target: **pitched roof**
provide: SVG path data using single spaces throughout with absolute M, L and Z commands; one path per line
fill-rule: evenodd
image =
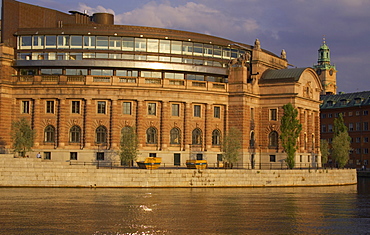
M 320 97 L 323 102 L 320 106 L 320 109 L 329 109 L 344 108 L 360 106 L 365 106 L 370 105 L 370 91 L 362 91 L 364 92 L 346 93 L 339 94 L 333 95 L 324 95 Z
M 267 82 L 266 80 L 285 80 L 285 79 L 289 80 L 298 81 L 302 74 L 307 68 L 295 68 L 293 69 L 287 69 L 275 70 L 271 70 L 271 69 L 264 72 L 262 76 L 262 80 L 264 80 Z

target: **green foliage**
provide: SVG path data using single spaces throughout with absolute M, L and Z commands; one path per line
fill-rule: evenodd
M 14 151 L 14 152 L 18 152 L 23 158 L 25 156 L 26 152 L 31 151 L 32 146 L 33 147 L 35 135 L 35 131 L 31 128 L 29 121 L 24 118 L 22 118 L 17 121 L 13 121 L 12 124 L 12 131 L 11 133 Z
M 282 142 L 282 146 L 287 155 L 286 161 L 289 168 L 292 169 L 295 165 L 295 155 L 297 148 L 297 140 L 302 129 L 302 124 L 300 124 L 298 118 L 297 120 L 298 113 L 297 109 L 295 109 L 291 103 L 289 103 L 283 106 L 284 112 L 284 114 L 281 120 L 281 124 L 280 128 L 281 132 L 280 138 Z
M 331 153 L 333 158 L 336 162 L 340 168 L 344 167 L 347 163 L 349 159 L 349 152 L 351 149 L 350 142 L 351 144 L 351 138 L 348 133 L 347 128 L 344 123 L 344 120 L 342 114 L 340 114 L 339 117 L 334 120 L 334 135 L 332 143 L 332 151 Z
M 224 137 L 222 143 L 223 159 L 228 163 L 231 165 L 237 162 L 239 158 L 239 151 L 242 147 L 241 141 L 242 137 L 240 130 L 236 129 L 235 127 L 231 127 Z
M 327 140 L 323 139 L 321 139 L 320 144 L 320 149 L 322 158 L 322 162 L 323 164 L 327 163 L 328 159 L 329 151 L 329 145 Z
M 131 166 L 132 161 L 136 161 L 138 154 L 139 156 L 138 145 L 138 139 L 134 128 L 127 126 L 125 127 L 124 127 L 121 134 L 120 149 L 119 155 L 120 155 L 121 164 L 125 165 L 129 165 Z

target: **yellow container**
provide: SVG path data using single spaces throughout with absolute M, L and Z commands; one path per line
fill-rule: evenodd
M 161 157 L 149 157 L 144 160 L 146 161 L 141 161 L 137 162 L 139 168 L 144 169 L 158 169 L 161 163 Z
M 205 160 L 187 160 L 186 163 L 187 168 L 190 169 L 206 169 L 207 167 L 207 161 Z

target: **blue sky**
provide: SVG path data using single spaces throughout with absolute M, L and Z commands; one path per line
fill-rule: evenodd
M 97 12 L 104 12 L 115 13 L 115 24 L 137 25 L 169 28 L 209 34 L 252 45 L 257 37 L 261 41 L 261 47 L 279 55 L 282 49 L 286 50 L 289 63 L 297 67 L 310 67 L 317 62 L 317 52 L 325 35 L 326 41 L 331 51 L 331 62 L 336 65 L 338 71 L 337 78 L 338 91 L 342 91 L 347 93 L 370 90 L 369 76 L 370 72 L 370 0 L 228 0 L 195 0 L 191 1 L 181 0 L 107 0 L 103 1 L 93 0 L 21 0 L 23 2 L 54 9 L 67 13 L 71 10 L 83 11 L 87 10 L 90 15 Z

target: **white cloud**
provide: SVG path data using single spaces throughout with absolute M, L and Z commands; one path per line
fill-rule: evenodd
M 159 3 L 152 1 L 139 8 L 132 11 L 116 15 L 115 18 L 116 24 L 135 25 L 148 26 L 166 28 L 173 28 L 217 35 L 224 35 L 232 32 L 243 31 L 251 32 L 257 30 L 259 27 L 258 23 L 253 19 L 249 18 L 238 18 L 225 14 L 224 12 L 203 4 L 192 2 L 188 2 L 184 5 L 172 6 L 170 1 Z
M 108 13 L 115 14 L 114 10 L 105 8 L 104 7 L 99 5 L 96 7 L 95 8 L 88 6 L 84 3 L 79 3 L 79 9 L 77 9 L 81 12 L 85 12 L 86 10 L 88 14 L 91 15 L 94 13 Z

